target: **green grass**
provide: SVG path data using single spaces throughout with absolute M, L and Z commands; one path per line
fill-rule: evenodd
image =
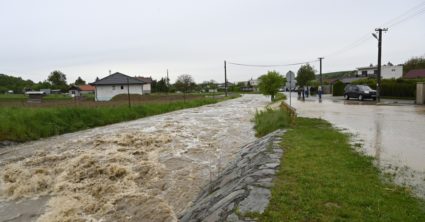
M 28 96 L 24 94 L 0 94 L 0 101 L 6 101 L 4 102 L 15 101 L 26 101 L 28 98 Z M 51 94 L 43 97 L 43 100 L 70 100 L 73 98 L 69 96 L 61 94 Z
M 408 189 L 384 182 L 380 170 L 373 165 L 373 158 L 355 152 L 349 143 L 349 136 L 340 132 L 324 120 L 304 118 L 297 118 L 297 125 L 286 133 L 283 138 L 284 153 L 279 171 L 274 181 L 270 203 L 266 210 L 260 217 L 260 221 L 425 221 L 425 202 L 412 196 Z M 274 126 L 270 127 L 268 131 L 276 127 L 273 122 Z M 263 114 L 266 119 L 271 118 Z
M 256 113 L 254 118 L 255 124 L 256 136 L 259 137 L 263 136 L 278 129 L 288 127 L 290 124 L 290 118 L 289 114 L 280 110 L 272 110 L 274 109 L 267 108 L 266 110 L 258 112 L 258 110 Z
M 181 109 L 196 107 L 208 104 L 216 103 L 225 99 L 201 98 L 203 99 L 196 99 L 185 102 L 181 101 L 166 103 L 160 103 L 137 105 L 130 108 L 124 105 L 113 107 L 60 107 L 38 108 L 12 107 L 4 107 L 0 108 L 0 141 L 5 140 L 22 142 L 61 134 L 90 128 L 144 117 L 164 113 Z
M 278 101 L 285 100 L 287 99 L 286 95 L 283 93 L 277 93 L 274 98 L 273 101 L 274 102 Z

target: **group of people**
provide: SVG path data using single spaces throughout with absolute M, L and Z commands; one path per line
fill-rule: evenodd
M 308 98 L 311 93 L 310 91 L 310 87 L 306 86 L 302 87 L 299 87 L 297 91 L 298 95 L 298 99 L 302 99 L 304 101 L 306 97 Z M 320 85 L 318 88 L 318 93 L 319 99 L 321 102 L 322 92 L 323 94 L 322 89 L 322 88 Z

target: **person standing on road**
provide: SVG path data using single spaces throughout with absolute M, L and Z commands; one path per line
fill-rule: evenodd
M 319 100 L 323 99 L 322 98 L 322 87 L 320 86 L 319 85 L 318 90 Z

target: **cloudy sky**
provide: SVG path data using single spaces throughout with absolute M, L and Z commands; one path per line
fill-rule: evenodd
M 383 49 L 383 62 L 402 63 L 412 56 L 425 56 L 425 2 L 421 0 L 324 0 L 320 1 L 294 0 L 186 0 L 172 1 L 158 0 L 154 1 L 108 0 L 0 0 L 0 72 L 38 81 L 46 79 L 49 73 L 54 70 L 60 70 L 66 74 L 70 83 L 79 76 L 91 83 L 96 77 L 105 77 L 110 70 L 131 75 L 141 75 L 159 78 L 165 75 L 168 68 L 173 82 L 178 74 L 191 74 L 197 82 L 213 79 L 223 83 L 223 61 L 250 64 L 287 64 L 314 60 L 318 57 L 324 56 L 323 72 L 349 70 L 375 63 L 377 59 L 377 42 L 371 35 L 375 28 L 384 25 L 389 26 L 389 31 L 384 34 Z M 265 68 L 242 67 L 228 64 L 228 79 L 233 82 L 255 78 L 272 68 L 284 74 L 289 70 L 297 71 L 300 66 Z M 318 70 L 318 63 L 313 61 L 313 65 Z

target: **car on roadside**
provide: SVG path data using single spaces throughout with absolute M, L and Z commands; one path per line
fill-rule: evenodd
M 347 85 L 344 90 L 344 97 L 347 101 L 348 100 L 351 98 L 357 98 L 357 99 L 362 101 L 365 99 L 371 99 L 376 100 L 376 90 L 371 89 L 369 86 L 365 85 Z

